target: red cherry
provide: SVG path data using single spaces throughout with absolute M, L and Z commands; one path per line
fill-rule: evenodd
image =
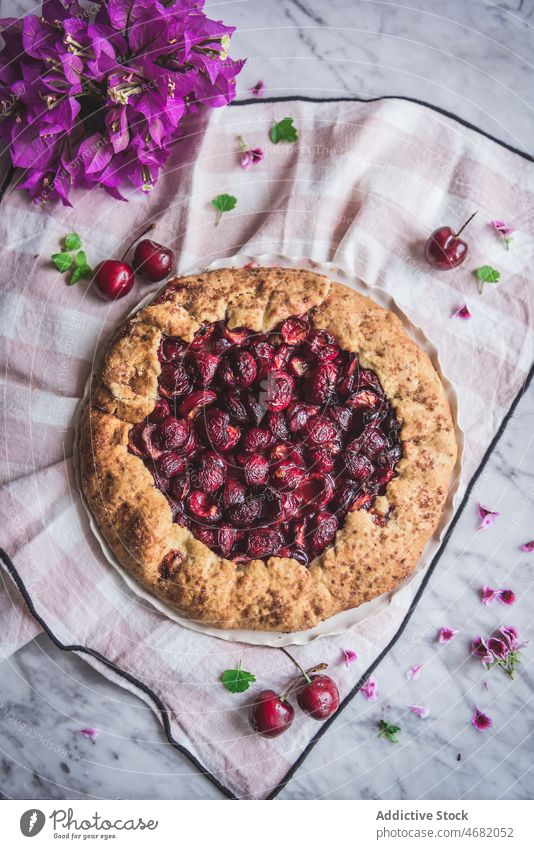
M 458 232 L 454 232 L 452 228 L 448 226 L 444 226 L 437 229 L 430 235 L 425 244 L 425 257 L 429 264 L 435 268 L 441 270 L 446 270 L 454 268 L 463 263 L 468 253 L 468 244 L 458 237 L 476 214 L 476 211 L 464 224 Z
M 339 692 L 335 682 L 328 676 L 320 674 L 309 676 L 311 680 L 300 689 L 297 696 L 298 703 L 302 710 L 306 712 L 311 717 L 317 720 L 321 721 L 326 719 L 334 713 L 338 709 L 340 701 Z
M 134 273 L 132 267 L 128 264 L 122 261 L 114 260 L 106 260 L 99 264 L 95 277 L 95 285 L 100 296 L 105 299 L 110 300 L 116 300 L 123 297 L 129 293 L 132 288 L 134 281 Z
M 273 690 L 268 689 L 260 692 L 255 701 L 250 707 L 249 716 L 249 723 L 255 732 L 266 738 L 274 738 L 285 732 L 290 726 L 294 717 L 294 708 Z
M 173 267 L 175 256 L 173 251 L 154 241 L 149 239 L 144 239 L 136 245 L 134 253 L 133 262 L 135 270 L 153 282 L 159 282 L 169 275 Z

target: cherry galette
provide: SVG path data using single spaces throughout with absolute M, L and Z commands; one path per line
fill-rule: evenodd
M 295 631 L 391 589 L 415 568 L 419 554 L 438 523 L 456 453 L 452 421 L 440 381 L 427 357 L 406 334 L 398 318 L 357 293 L 312 272 L 261 268 L 244 270 L 228 269 L 171 281 L 161 296 L 127 322 L 111 345 L 83 421 L 80 444 L 84 492 L 109 545 L 121 563 L 154 592 L 186 615 L 224 627 Z

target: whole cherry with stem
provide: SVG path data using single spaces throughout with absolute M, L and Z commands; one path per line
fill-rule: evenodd
M 466 258 L 468 251 L 468 246 L 466 242 L 459 238 L 460 235 L 478 212 L 475 211 L 456 233 L 450 226 L 444 226 L 434 230 L 425 243 L 425 257 L 431 266 L 439 270 L 448 270 L 456 267 L 463 263 Z
M 148 232 L 154 228 L 155 224 L 152 223 L 138 236 L 128 246 L 120 260 L 106 260 L 100 263 L 96 271 L 95 280 L 95 286 L 100 296 L 108 300 L 116 300 L 122 298 L 130 292 L 133 286 L 134 280 L 134 268 L 124 260 L 134 244 Z
M 175 258 L 174 252 L 170 249 L 150 239 L 144 239 L 136 245 L 133 258 L 133 265 L 136 272 L 146 277 L 152 282 L 159 282 L 168 276 L 172 270 Z
M 304 670 L 300 665 L 285 648 L 279 647 L 286 654 L 297 667 L 301 673 L 288 689 L 288 694 L 293 688 L 297 688 L 297 701 L 302 710 L 312 718 L 322 722 L 338 710 L 340 702 L 339 691 L 333 679 L 329 676 L 321 674 L 314 674 L 327 668 L 327 663 L 321 663 L 308 670 Z

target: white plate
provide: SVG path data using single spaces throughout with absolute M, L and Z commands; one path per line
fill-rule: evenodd
M 89 392 L 89 381 L 76 415 L 76 435 L 74 451 L 76 475 L 83 503 L 88 513 L 90 526 L 101 546 L 105 557 L 121 576 L 130 589 L 162 614 L 184 627 L 225 640 L 265 646 L 279 646 L 302 645 L 320 637 L 337 635 L 361 623 L 390 604 L 393 597 L 405 604 L 407 611 L 415 591 L 414 581 L 428 566 L 438 549 L 447 527 L 454 514 L 458 498 L 464 437 L 458 423 L 458 403 L 454 388 L 442 371 L 437 348 L 425 335 L 421 329 L 412 323 L 389 294 L 378 287 L 371 287 L 360 279 L 329 262 L 320 263 L 310 260 L 282 256 L 275 254 L 265 254 L 255 257 L 240 254 L 232 257 L 219 259 L 208 267 L 188 272 L 192 274 L 224 267 L 241 267 L 250 262 L 256 262 L 263 266 L 275 266 L 311 269 L 360 292 L 399 317 L 408 333 L 428 355 L 441 378 L 453 417 L 458 448 L 458 457 L 453 476 L 453 482 L 436 531 L 425 547 L 415 571 L 391 593 L 386 593 L 359 607 L 342 612 L 308 630 L 287 634 L 246 630 L 224 630 L 182 617 L 171 606 L 154 596 L 134 579 L 119 563 L 107 545 L 86 503 L 81 489 L 77 448 L 79 417 L 88 400 Z M 132 311 L 131 316 L 153 299 L 156 293 L 152 292 Z

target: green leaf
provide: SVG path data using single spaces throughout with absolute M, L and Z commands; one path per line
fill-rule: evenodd
M 216 221 L 216 225 L 218 225 L 223 213 L 233 210 L 237 204 L 237 198 L 225 193 L 219 195 L 212 199 L 211 204 L 217 209 L 218 213 Z
M 285 118 L 273 125 L 270 131 L 270 139 L 275 144 L 281 141 L 293 143 L 298 139 L 298 132 L 293 123 L 293 118 L 289 117 L 285 117 Z
M 237 669 L 231 670 L 227 670 L 221 674 L 220 679 L 224 687 L 229 691 L 233 693 L 240 693 L 248 690 L 251 684 L 257 680 L 254 675 L 241 669 L 239 664 Z
M 379 723 L 379 736 L 383 737 L 393 743 L 399 742 L 397 736 L 401 731 L 401 727 L 393 725 L 382 719 Z
M 80 250 L 76 253 L 75 260 L 76 266 L 79 268 L 83 267 L 88 265 L 86 256 L 85 252 Z
M 485 265 L 475 270 L 475 273 L 478 279 L 486 283 L 497 283 L 500 279 L 500 272 L 489 265 Z
M 74 233 L 70 233 L 65 236 L 64 242 L 65 246 L 65 250 L 70 251 L 78 250 L 82 245 L 81 239 L 78 234 Z
M 68 253 L 63 252 L 61 253 L 52 254 L 51 259 L 53 263 L 58 270 L 63 273 L 69 270 L 73 263 L 73 259 L 72 255 Z
M 479 281 L 479 292 L 482 293 L 485 284 L 497 284 L 500 279 L 500 272 L 492 267 L 491 265 L 485 265 L 476 269 L 474 273 Z
M 89 265 L 85 264 L 75 269 L 73 273 L 69 282 L 69 285 L 74 285 L 79 282 L 80 279 L 86 279 L 91 277 L 93 273 L 93 269 Z

